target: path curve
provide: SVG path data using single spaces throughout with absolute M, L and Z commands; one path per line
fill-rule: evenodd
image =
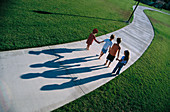
M 101 60 L 97 59 L 100 52 L 103 45 L 94 43 L 91 47 L 90 51 L 85 50 L 86 44 L 85 45 L 86 40 L 76 42 L 64 44 L 37 48 L 26 49 L 11 51 L 0 52 L 0 72 L 0 112 L 48 112 L 52 110 L 60 107 L 90 92 L 101 86 L 114 78 L 110 74 L 112 70 L 115 66 L 117 62 L 115 61 L 112 63 L 110 68 L 106 68 L 103 64 L 105 61 L 107 55 L 103 56 Z M 127 49 L 130 51 L 130 59 L 127 65 L 123 67 L 122 72 L 132 65 L 136 61 L 141 57 L 150 44 L 154 36 L 153 28 L 148 18 L 143 11 L 144 9 L 153 10 L 155 9 L 139 6 L 134 14 L 134 19 L 132 23 L 125 27 L 117 31 L 98 37 L 97 40 L 101 41 L 105 39 L 110 37 L 111 33 L 118 37 L 122 38 L 120 58 L 123 54 L 123 51 Z

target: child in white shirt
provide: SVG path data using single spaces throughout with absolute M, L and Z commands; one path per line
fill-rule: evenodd
M 107 52 L 108 48 L 112 46 L 112 40 L 114 39 L 114 35 L 112 35 L 111 34 L 110 39 L 106 39 L 100 42 L 100 43 L 105 42 L 105 43 L 100 54 L 99 59 L 104 55 L 102 54 L 105 54 Z

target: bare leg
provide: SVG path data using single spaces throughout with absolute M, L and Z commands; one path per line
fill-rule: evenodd
M 106 65 L 108 61 L 107 59 L 106 62 L 104 65 Z
M 109 69 L 109 67 L 111 63 L 112 62 L 109 62 L 108 67 Z
M 90 45 L 88 43 L 86 49 L 89 50 Z
M 99 57 L 99 60 L 101 58 L 104 53 L 101 51 L 101 53 Z

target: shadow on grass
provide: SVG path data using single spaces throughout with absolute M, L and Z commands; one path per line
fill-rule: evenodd
M 0 0 L 0 9 L 5 6 L 10 4 L 8 2 L 7 0 L 6 0 Z
M 41 14 L 49 14 L 62 15 L 67 16 L 78 17 L 89 18 L 96 19 L 105 20 L 114 21 L 121 22 L 125 22 L 127 21 L 117 20 L 109 19 L 97 17 L 84 16 L 80 15 L 70 14 L 58 13 L 54 13 L 43 11 L 37 11 L 33 10 L 33 12 Z

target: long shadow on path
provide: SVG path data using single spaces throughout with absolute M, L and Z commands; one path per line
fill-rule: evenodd
M 68 59 L 61 61 L 56 61 L 59 59 L 53 59 L 55 60 L 48 61 L 44 63 L 42 63 L 30 65 L 30 67 L 34 68 L 45 67 L 51 68 L 55 68 L 62 67 L 60 66 L 67 68 L 72 67 L 74 66 L 65 65 L 68 64 L 73 64 L 85 62 L 97 60 L 99 59 L 96 57 L 98 55 L 94 56 L 91 56 L 78 58 Z M 76 66 L 80 66 L 80 64 L 76 64 L 78 65 L 74 65 Z
M 85 67 L 81 67 L 81 63 L 87 62 L 91 61 L 98 60 L 97 55 L 95 56 L 89 56 L 77 58 L 68 59 L 60 61 L 57 59 L 64 58 L 64 56 L 61 56 L 62 53 L 71 53 L 74 51 L 81 51 L 86 49 L 72 49 L 60 48 L 58 49 L 51 49 L 39 51 L 29 51 L 29 54 L 36 55 L 40 55 L 41 53 L 49 55 L 57 56 L 57 58 L 50 61 L 44 62 L 46 63 L 41 63 L 30 65 L 30 67 L 35 68 L 45 67 L 50 68 L 56 68 L 52 70 L 48 70 L 41 73 L 30 73 L 24 74 L 19 78 L 24 79 L 31 79 L 41 77 L 46 78 L 71 79 L 71 81 L 59 85 L 55 84 L 58 86 L 53 87 L 46 85 L 48 86 L 44 86 L 40 89 L 45 90 L 50 90 L 49 87 L 52 90 L 58 88 L 62 89 L 71 87 L 75 86 L 75 83 L 78 84 L 78 83 L 83 84 L 93 81 L 100 79 L 98 78 L 103 78 L 108 75 L 104 74 L 106 75 L 97 76 L 89 78 L 82 79 L 78 81 L 77 80 L 73 85 L 72 82 L 78 77 L 72 77 L 71 74 L 76 74 L 78 75 L 82 73 L 86 73 L 106 68 L 104 65 L 98 65 Z M 59 54 L 57 53 L 60 53 L 60 56 Z
M 42 73 L 31 73 L 25 74 L 20 77 L 23 79 L 30 79 L 39 77 L 50 78 L 61 78 L 60 76 L 64 75 L 77 74 L 81 73 L 85 73 L 101 69 L 106 68 L 104 65 L 98 65 L 96 66 L 85 67 L 75 68 L 66 69 L 64 68 L 60 68 L 52 70 L 46 71 Z M 73 78 L 71 77 L 62 77 L 67 79 L 69 78 Z
M 108 73 L 104 74 L 95 76 L 82 79 L 79 80 L 73 79 L 71 81 L 58 85 L 60 84 L 55 84 L 47 85 L 43 86 L 40 90 L 45 91 L 57 90 L 62 89 L 70 88 L 74 86 L 78 86 L 81 85 L 94 81 L 104 78 L 112 77 L 111 74 L 112 73 Z
M 87 49 L 83 48 L 71 49 L 63 48 L 58 48 L 54 49 L 47 49 L 39 51 L 29 51 L 29 54 L 38 55 L 42 54 L 46 54 L 55 56 L 63 58 L 64 57 L 57 54 L 58 53 L 72 53 L 74 51 L 83 51 Z

